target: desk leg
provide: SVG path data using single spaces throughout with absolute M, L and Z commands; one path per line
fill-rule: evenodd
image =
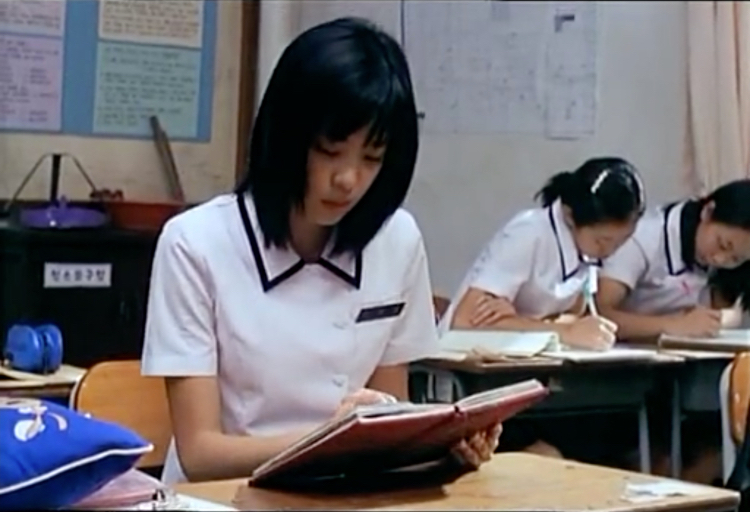
M 453 372 L 437 369 L 430 369 L 427 386 L 428 390 L 428 398 L 432 400 L 448 403 L 458 400 L 466 396 L 463 386 L 460 380 Z
M 680 479 L 681 474 L 682 465 L 681 456 L 681 415 L 682 417 L 679 381 L 679 376 L 675 376 L 673 383 L 672 404 L 671 435 L 671 477 Z
M 651 474 L 651 459 L 649 433 L 648 416 L 646 402 L 639 409 L 638 415 L 639 431 L 639 441 L 640 469 L 642 473 Z

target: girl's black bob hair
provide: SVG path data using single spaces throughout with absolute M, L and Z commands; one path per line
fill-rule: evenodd
M 696 206 L 695 222 L 696 230 L 701 211 L 705 205 L 712 203 L 713 207 L 710 220 L 720 223 L 745 230 L 750 232 L 750 179 L 740 179 L 721 185 L 708 195 L 698 200 Z M 731 268 L 712 269 L 710 273 L 710 282 L 712 289 L 718 292 L 724 300 L 734 304 L 739 298 L 741 306 L 744 311 L 750 311 L 750 262 L 744 262 L 737 267 Z
M 384 223 L 403 203 L 412 179 L 418 151 L 418 120 L 410 74 L 404 52 L 393 38 L 366 20 L 354 18 L 342 18 L 313 27 L 300 35 L 284 50 L 274 70 L 262 99 L 251 136 L 246 173 L 234 191 L 252 195 L 265 244 L 286 247 L 290 234 L 289 218 L 293 208 L 302 208 L 307 186 L 307 152 L 320 137 L 332 141 L 341 141 L 360 129 L 369 128 L 368 142 L 386 145 L 381 169 L 368 191 L 334 229 L 334 253 L 359 252 L 368 244 Z

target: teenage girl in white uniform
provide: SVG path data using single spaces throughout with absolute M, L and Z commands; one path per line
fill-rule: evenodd
M 736 327 L 741 321 L 741 310 L 750 307 L 750 180 L 739 180 L 721 186 L 705 197 L 678 202 L 654 208 L 642 218 L 633 237 L 605 262 L 600 275 L 597 297 L 600 311 L 619 325 L 618 336 L 623 339 L 656 338 L 662 334 L 705 337 L 715 336 L 721 327 Z M 684 445 L 690 449 L 684 454 L 684 478 L 709 483 L 720 470 L 718 452 L 721 441 L 717 413 L 710 411 L 704 414 L 691 412 L 683 428 Z M 655 432 L 668 429 L 668 418 L 662 418 L 665 428 L 659 429 L 659 421 L 653 422 Z M 666 407 L 655 407 L 656 411 L 670 409 Z M 659 462 L 666 466 L 667 460 L 663 457 Z
M 644 190 L 637 172 L 628 162 L 618 158 L 593 158 L 574 171 L 556 174 L 537 195 L 541 200 L 541 207 L 520 212 L 499 230 L 480 255 L 463 281 L 441 325 L 441 329 L 489 329 L 518 331 L 551 330 L 557 331 L 566 345 L 605 350 L 614 342 L 614 326 L 604 319 L 584 314 L 582 288 L 587 277 L 589 265 L 599 265 L 631 236 L 644 209 Z M 512 442 L 507 427 L 501 441 L 504 445 L 558 455 L 547 443 L 536 442 L 528 429 L 522 429 L 525 441 Z M 551 320 L 567 313 L 577 316 L 573 322 L 554 324 Z
M 630 236 L 643 209 L 643 189 L 636 170 L 625 161 L 617 158 L 596 158 L 586 162 L 574 172 L 566 172 L 555 175 L 537 195 L 541 200 L 541 207 L 520 212 L 497 233 L 481 253 L 464 279 L 443 320 L 442 329 L 489 328 L 507 330 L 557 330 L 566 344 L 591 348 L 607 348 L 613 341 L 610 324 L 592 316 L 582 316 L 572 323 L 556 324 L 547 321 L 565 313 L 579 314 L 583 312 L 582 289 L 590 265 L 598 266 Z
M 687 336 L 713 336 L 721 327 L 721 308 L 730 308 L 740 299 L 745 306 L 750 302 L 750 284 L 747 279 L 750 267 L 750 180 L 740 180 L 723 185 L 704 198 L 679 202 L 656 208 L 642 218 L 633 237 L 605 262 L 601 272 L 597 297 L 600 309 L 620 326 L 618 334 L 621 338 L 655 337 L 664 333 Z
M 247 477 L 258 466 L 319 425 L 354 406 L 381 401 L 387 396 L 408 400 L 408 363 L 435 354 L 437 345 L 427 261 L 421 234 L 412 216 L 400 208 L 411 181 L 418 148 L 417 114 L 405 55 L 392 38 L 362 20 L 341 19 L 309 29 L 290 44 L 280 58 L 262 100 L 252 136 L 247 174 L 235 193 L 219 196 L 168 221 L 159 239 L 153 265 L 142 366 L 144 375 L 165 376 L 174 435 L 162 478 L 167 482 Z M 457 459 L 473 468 L 489 458 L 497 444 L 499 425 L 456 446 Z

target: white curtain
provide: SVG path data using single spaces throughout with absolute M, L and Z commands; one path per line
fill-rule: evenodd
M 750 4 L 742 1 L 688 1 L 688 75 L 689 105 L 686 176 L 689 189 L 696 194 L 703 194 L 730 180 L 750 177 Z

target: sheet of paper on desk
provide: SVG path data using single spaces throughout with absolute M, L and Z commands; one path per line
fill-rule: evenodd
M 628 483 L 626 487 L 623 499 L 634 503 L 651 501 L 664 498 L 678 496 L 694 496 L 706 493 L 710 488 L 690 483 L 673 480 L 664 480 L 660 481 L 641 483 Z
M 177 494 L 167 501 L 150 501 L 127 507 L 100 509 L 103 510 L 117 511 L 164 510 L 194 511 L 217 512 L 235 512 L 239 510 L 235 508 L 226 506 L 221 504 L 181 494 Z
M 691 341 L 698 342 L 713 342 L 728 341 L 740 343 L 747 343 L 750 347 L 750 329 L 722 329 L 716 337 L 694 337 L 678 336 L 665 334 L 661 336 L 662 339 L 669 340 Z
M 500 357 L 531 357 L 537 355 L 546 350 L 554 350 L 559 348 L 559 336 L 554 332 L 525 332 L 478 330 L 450 330 L 441 336 L 440 345 L 443 352 L 462 353 L 476 353 L 486 357 L 492 355 L 496 355 Z
M 447 361 L 458 361 L 458 362 L 466 360 L 468 356 L 468 352 L 456 352 L 449 350 L 440 350 L 437 354 L 431 357 L 431 359 L 435 359 Z
M 692 350 L 693 344 L 697 350 L 711 351 L 715 350 L 720 351 L 750 349 L 750 329 L 724 329 L 719 332 L 718 336 L 709 338 L 703 337 L 691 337 L 668 335 L 664 334 L 660 336 L 659 342 L 666 348 L 679 348 Z
M 623 348 L 615 347 L 605 351 L 563 349 L 556 351 L 546 351 L 542 353 L 543 356 L 558 359 L 562 359 L 576 362 L 599 361 L 636 360 L 650 360 L 655 356 L 656 351 L 647 349 Z

